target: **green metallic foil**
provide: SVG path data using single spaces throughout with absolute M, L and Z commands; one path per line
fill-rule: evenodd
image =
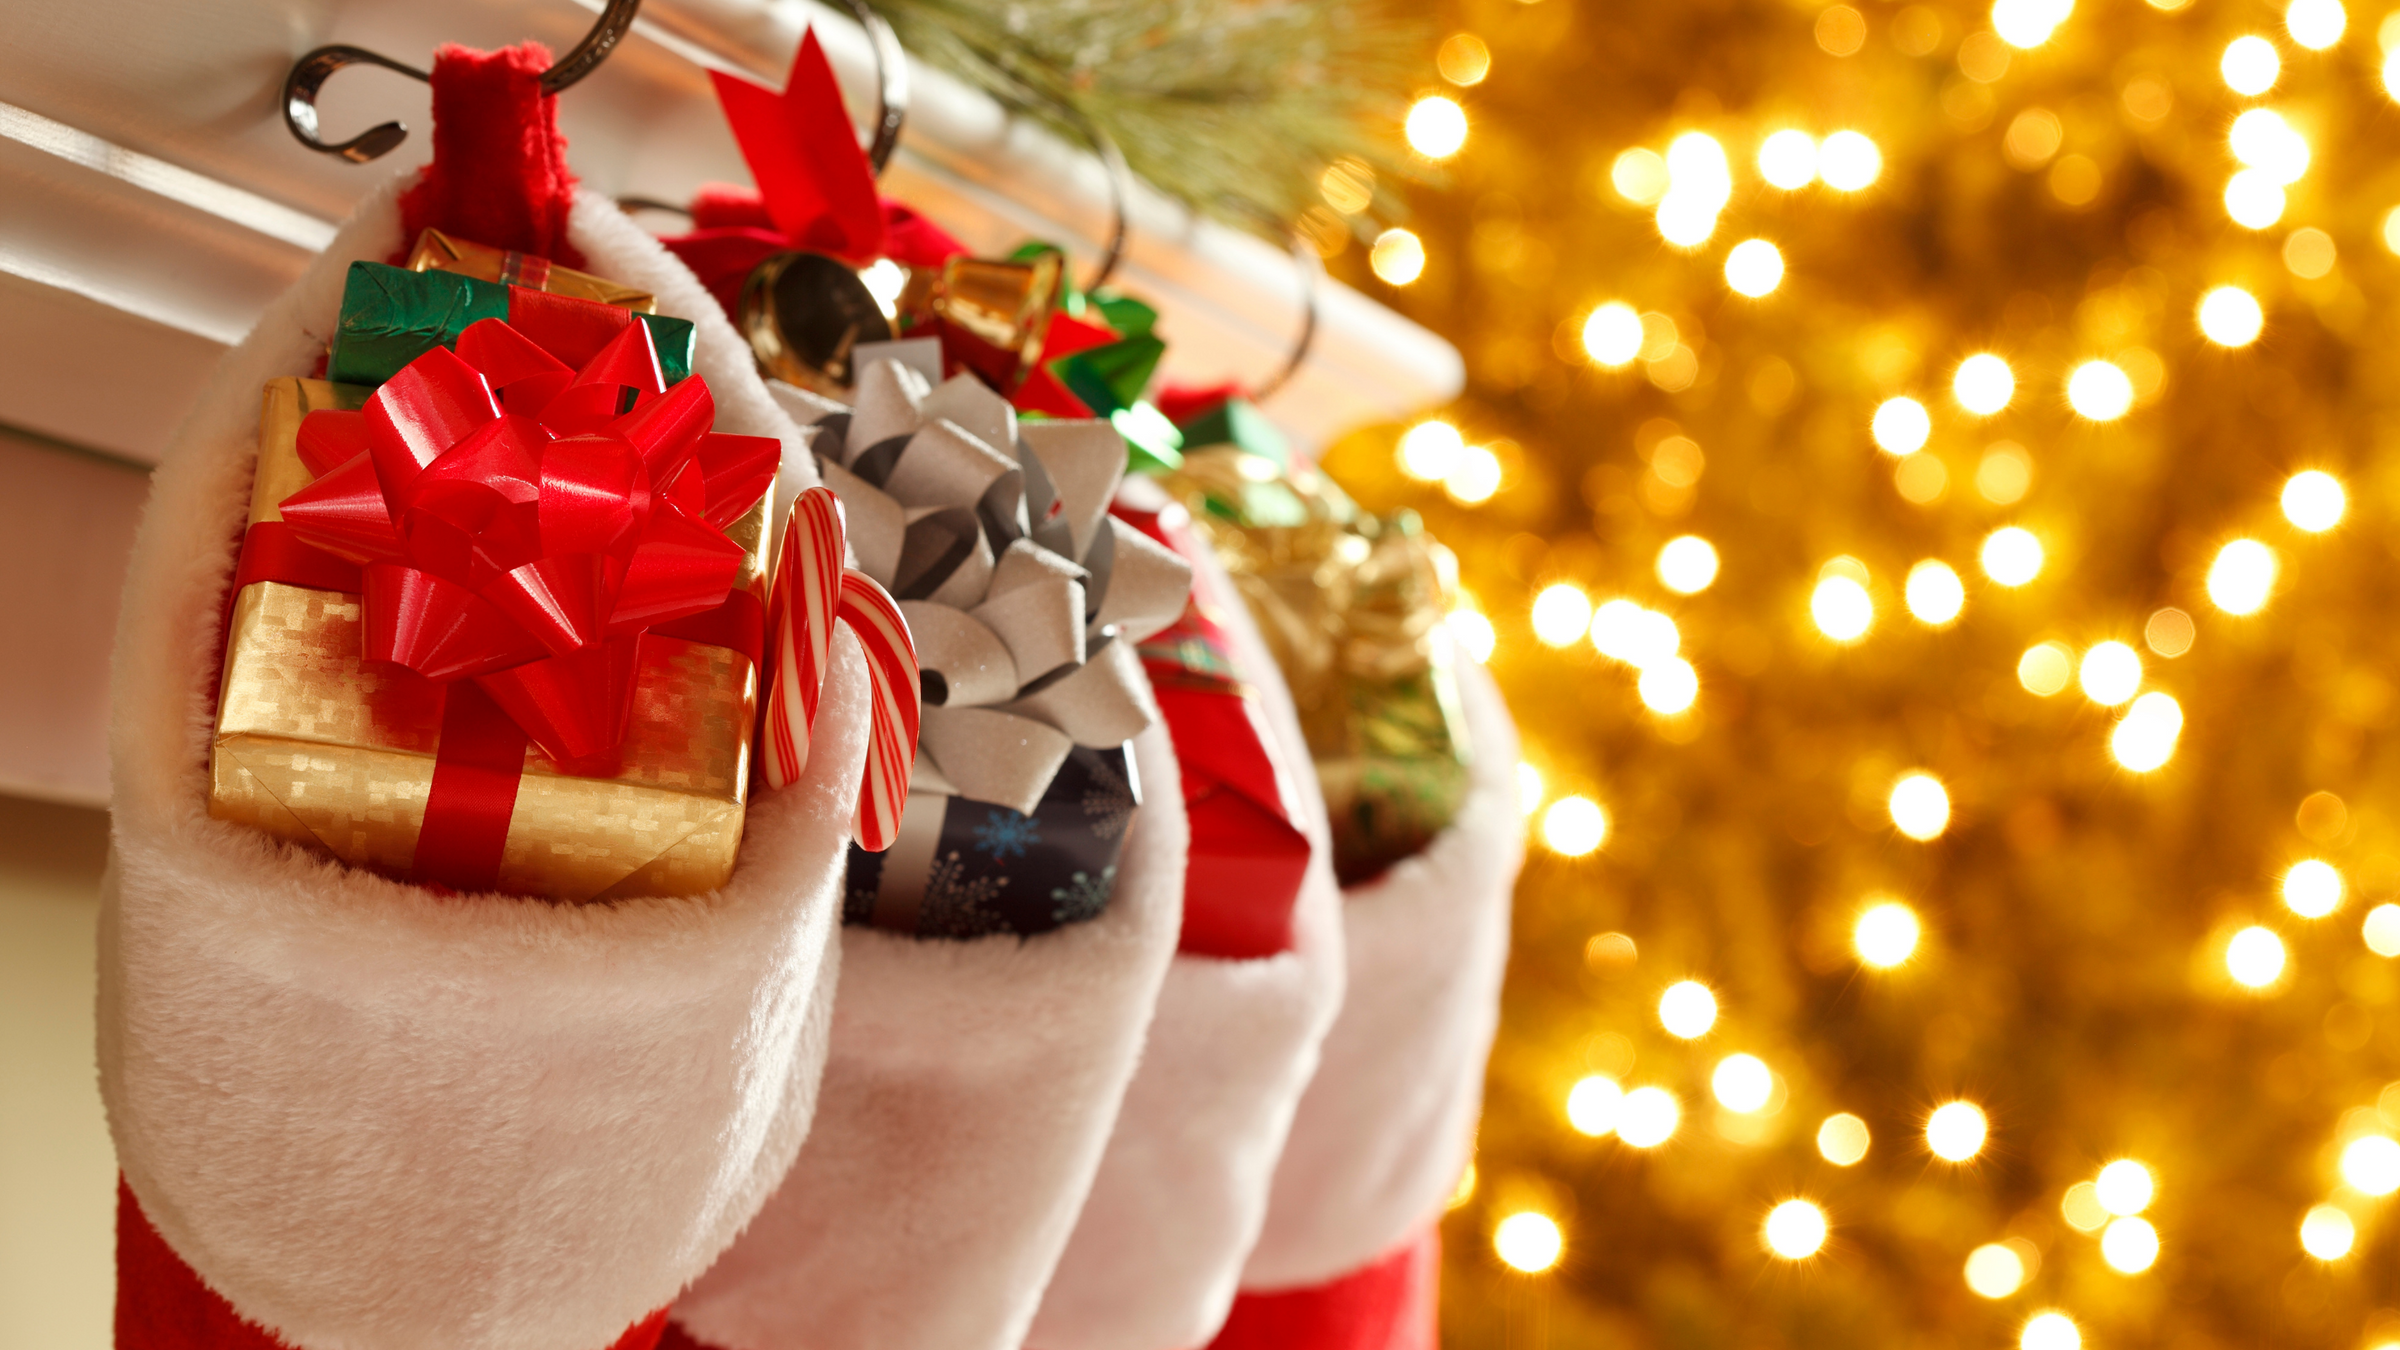
M 1346 886 L 1368 881 L 1423 849 L 1454 820 L 1466 794 L 1468 749 L 1450 648 L 1434 638 L 1453 600 L 1455 563 L 1410 512 L 1381 518 L 1362 511 L 1322 475 L 1221 444 L 1188 452 L 1182 468 L 1159 479 L 1185 505 L 1221 557 L 1290 686 L 1328 806 L 1337 878 Z
M 462 274 L 436 270 L 418 272 L 365 261 L 353 263 L 348 271 L 338 325 L 328 360 L 327 379 L 340 383 L 379 385 L 435 346 L 451 347 L 467 326 L 486 318 L 508 319 L 511 287 Z M 689 320 L 639 313 L 632 316 L 649 326 L 666 384 L 676 384 L 690 375 L 696 330 Z

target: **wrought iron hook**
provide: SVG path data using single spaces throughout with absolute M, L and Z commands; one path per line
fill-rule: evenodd
M 429 73 L 360 47 L 336 44 L 314 49 L 298 59 L 284 83 L 283 113 L 288 129 L 305 147 L 362 165 L 392 151 L 406 139 L 407 127 L 399 121 L 385 122 L 338 145 L 322 141 L 316 103 L 326 80 L 337 70 L 354 65 L 374 65 L 429 83 Z M 539 78 L 543 92 L 555 95 L 589 75 L 611 54 L 634 23 L 641 0 L 609 0 L 596 25 L 575 47 Z
M 847 0 L 849 9 L 870 40 L 876 62 L 879 105 L 867 154 L 872 172 L 880 178 L 898 145 L 909 106 L 910 93 L 906 52 L 889 23 L 865 0 Z
M 1278 370 L 1251 391 L 1251 401 L 1261 403 L 1287 385 L 1304 364 L 1311 351 L 1319 325 L 1320 315 L 1319 295 L 1325 275 L 1321 255 L 1305 235 L 1294 230 L 1293 253 L 1301 272 L 1304 291 L 1304 308 L 1303 321 L 1293 347 Z

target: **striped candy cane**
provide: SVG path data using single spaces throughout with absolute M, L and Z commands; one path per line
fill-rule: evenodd
M 791 510 L 776 571 L 769 616 L 772 648 L 762 753 L 768 785 L 779 788 L 797 780 L 804 769 L 830 658 L 833 623 L 848 623 L 867 655 L 871 684 L 870 743 L 853 830 L 861 848 L 881 852 L 892 844 L 908 791 L 920 717 L 918 663 L 904 618 L 884 588 L 863 573 L 842 566 L 846 529 L 839 499 L 820 486 L 803 491 Z

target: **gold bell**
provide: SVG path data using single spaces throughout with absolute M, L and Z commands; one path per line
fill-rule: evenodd
M 845 397 L 853 381 L 852 354 L 857 345 L 892 339 L 892 321 L 856 270 L 836 258 L 808 251 L 773 254 L 746 277 L 734 317 L 764 374 L 833 397 Z

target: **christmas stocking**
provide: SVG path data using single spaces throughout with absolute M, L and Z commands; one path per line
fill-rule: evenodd
M 599 1350 L 654 1342 L 664 1306 L 729 1243 L 779 1181 L 808 1130 L 831 1026 L 841 879 L 868 730 L 867 677 L 854 643 L 837 642 L 808 777 L 753 799 L 731 881 L 708 894 L 580 905 L 430 889 L 342 865 L 209 815 L 211 740 L 224 621 L 259 439 L 262 383 L 312 373 L 323 358 L 353 261 L 391 261 L 428 225 L 532 257 L 565 260 L 654 295 L 659 312 L 697 325 L 691 364 L 713 393 L 717 431 L 802 441 L 753 374 L 749 353 L 690 274 L 602 198 L 571 190 L 537 74 L 550 63 L 537 49 L 484 56 L 447 49 L 435 73 L 437 163 L 414 193 L 397 181 L 374 193 L 226 361 L 161 462 L 126 580 L 113 683 L 114 841 L 101 921 L 100 1079 L 126 1186 L 120 1217 L 118 1344 L 126 1350 Z
M 1178 536 L 1196 563 L 1194 598 L 1228 637 L 1233 679 L 1255 692 L 1267 733 L 1265 740 L 1310 848 L 1298 893 L 1272 954 L 1231 957 L 1208 952 L 1242 949 L 1240 934 L 1257 929 L 1254 921 L 1223 922 L 1246 907 L 1246 895 L 1214 893 L 1195 864 L 1182 945 L 1166 978 L 1141 1062 L 1090 1195 L 1026 1342 L 1034 1350 L 1188 1350 L 1206 1343 L 1224 1319 L 1265 1216 L 1270 1178 L 1342 994 L 1342 902 L 1332 876 L 1322 800 L 1316 795 L 1308 752 L 1282 680 L 1223 569 L 1197 540 Z M 1156 511 L 1155 488 L 1136 482 L 1122 500 L 1135 510 Z
M 1515 729 L 1491 679 L 1479 665 L 1457 662 L 1472 762 L 1470 791 L 1455 820 L 1424 852 L 1344 894 L 1348 990 L 1277 1167 L 1266 1224 L 1242 1274 L 1242 1295 L 1215 1346 L 1222 1350 L 1413 1350 L 1433 1345 L 1432 1317 L 1438 1272 L 1434 1226 L 1468 1159 L 1507 951 L 1510 896 L 1523 849 L 1514 775 L 1518 757 Z
M 840 992 L 816 1125 L 789 1176 L 737 1244 L 675 1306 L 666 1344 L 731 1350 L 1017 1350 L 1099 1164 L 1173 950 L 1180 912 L 1187 832 L 1174 753 L 1132 648 L 1185 609 L 1189 568 L 1106 515 L 1126 450 L 1107 422 L 1017 422 L 1004 399 L 966 374 L 937 386 L 889 360 L 864 358 L 856 407 L 823 418 L 816 443 L 828 485 L 841 496 L 862 570 L 892 582 L 917 644 L 927 695 L 913 794 L 888 854 L 852 857 Z

